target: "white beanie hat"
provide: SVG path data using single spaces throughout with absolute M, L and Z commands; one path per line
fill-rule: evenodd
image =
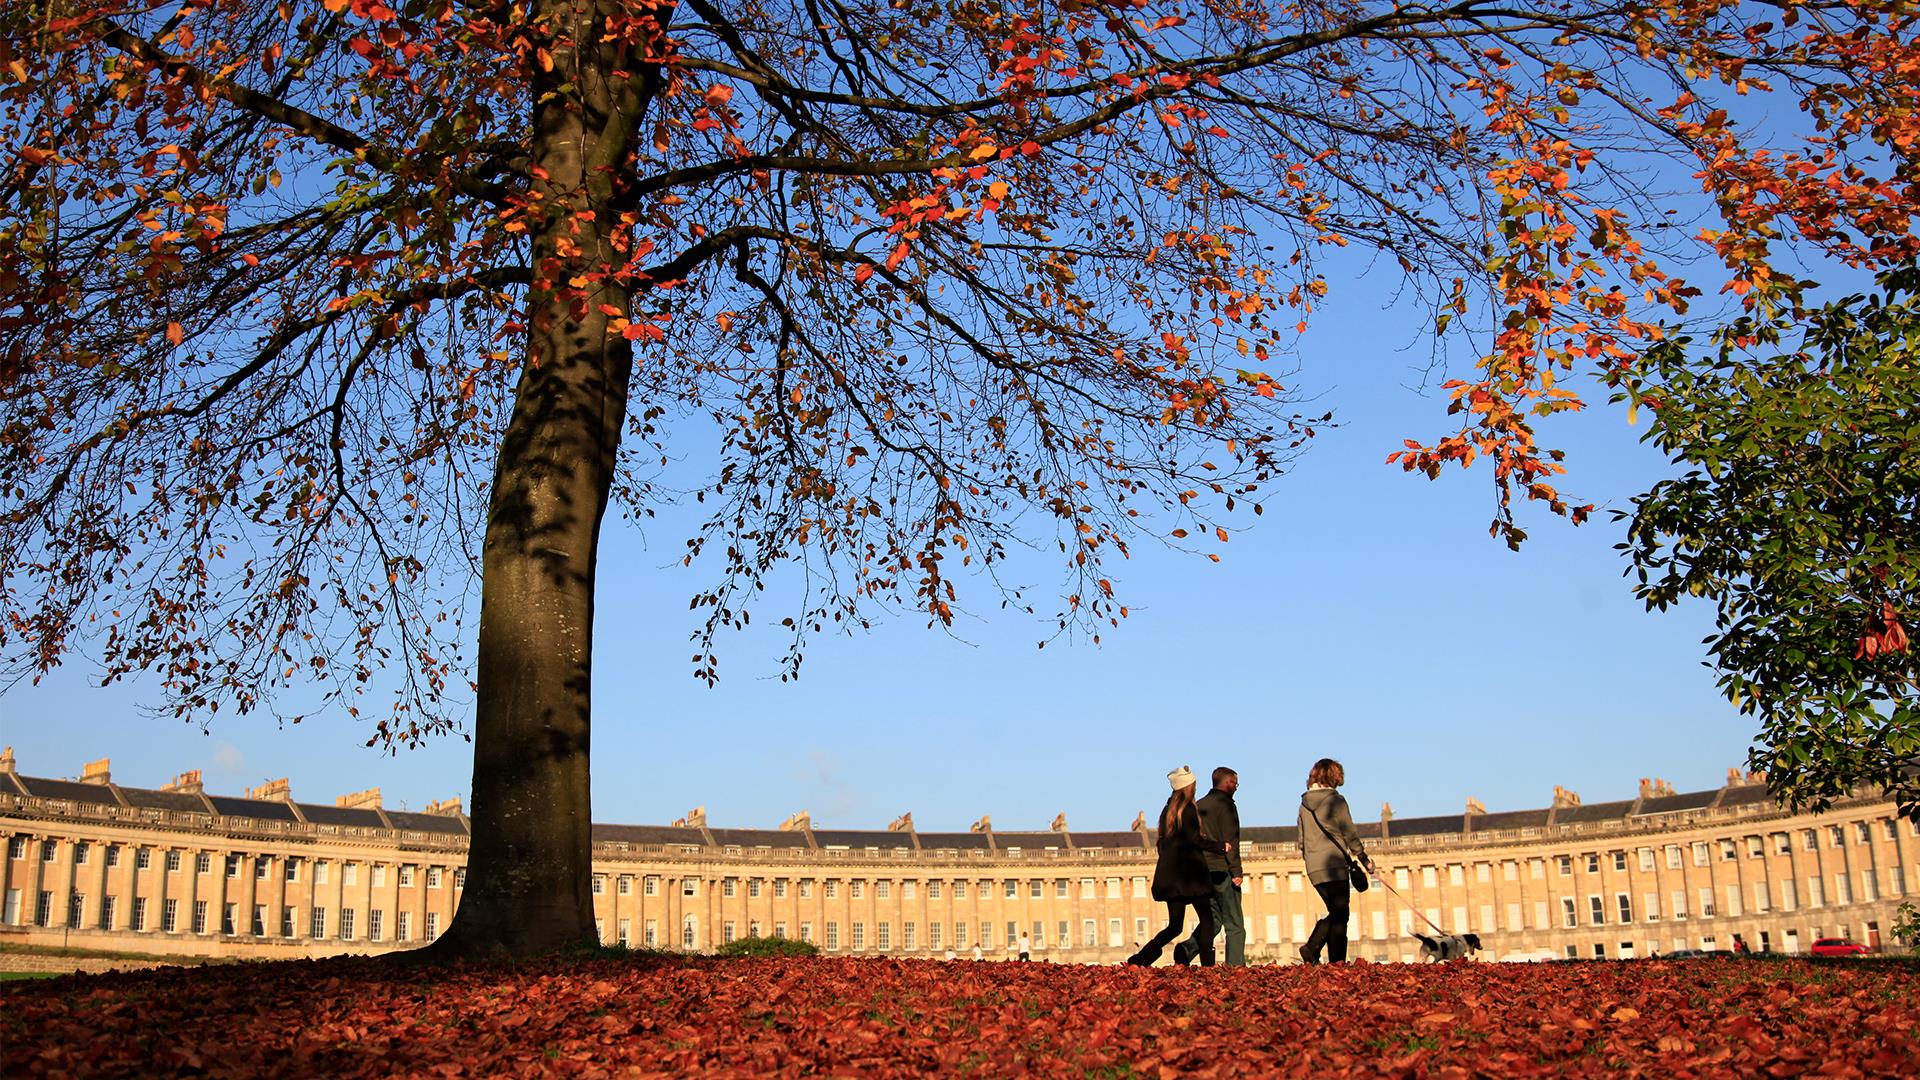
M 1168 774 L 1168 779 L 1172 790 L 1177 791 L 1197 783 L 1195 775 L 1188 766 L 1183 765 Z

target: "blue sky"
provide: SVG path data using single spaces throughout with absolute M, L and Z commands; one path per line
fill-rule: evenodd
M 950 636 L 906 612 L 854 637 L 817 637 L 797 683 L 777 680 L 778 641 L 752 632 L 726 641 L 717 689 L 691 678 L 688 599 L 706 579 L 678 568 L 681 535 L 657 523 L 645 535 L 609 520 L 596 648 L 595 818 L 660 823 L 702 805 L 716 826 L 770 826 L 804 808 L 820 826 L 879 827 L 908 810 L 922 829 L 962 829 L 985 813 L 1001 828 L 1042 828 L 1061 810 L 1078 829 L 1120 828 L 1161 801 L 1169 767 L 1230 764 L 1242 772 L 1242 817 L 1249 823 L 1290 821 L 1309 764 L 1324 754 L 1346 762 L 1349 798 L 1364 818 L 1389 801 L 1399 816 L 1457 812 L 1470 795 L 1494 809 L 1545 806 L 1558 783 L 1593 801 L 1632 796 L 1641 777 L 1665 777 L 1684 790 L 1718 786 L 1745 754 L 1751 727 L 1719 697 L 1701 660 L 1711 612 L 1703 603 L 1665 614 L 1645 614 L 1622 578 L 1621 529 L 1607 514 L 1668 469 L 1617 411 L 1601 406 L 1549 426 L 1544 439 L 1571 452 L 1564 490 L 1603 509 L 1583 528 L 1526 509 L 1531 539 L 1517 555 L 1487 536 L 1493 494 L 1484 466 L 1430 483 L 1382 463 L 1403 438 L 1445 432 L 1444 395 L 1420 392 L 1424 312 L 1379 308 L 1387 282 L 1341 280 L 1307 336 L 1297 384 L 1340 420 L 1269 493 L 1260 523 L 1224 547 L 1220 564 L 1144 543 L 1111 575 L 1134 614 L 1097 647 L 1083 641 L 1035 648 L 1048 626 L 980 604 L 993 618 L 961 621 Z M 111 756 L 116 781 L 155 787 L 183 769 L 201 768 L 211 789 L 228 792 L 283 775 L 307 802 L 379 785 L 390 806 L 416 806 L 469 789 L 470 745 L 454 737 L 394 756 L 364 747 L 365 726 L 338 716 L 282 729 L 269 720 L 222 716 L 200 725 L 141 714 L 152 693 L 138 682 L 103 688 L 83 657 L 36 686 L 18 685 L 0 700 L 0 726 L 28 775 L 76 776 L 85 760 Z M 755 625 L 775 625 L 780 614 L 761 608 Z

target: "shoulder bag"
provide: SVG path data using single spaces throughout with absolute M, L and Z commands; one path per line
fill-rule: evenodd
M 1348 860 L 1348 876 L 1352 892 L 1366 892 L 1370 884 L 1367 874 L 1341 841 L 1335 837 L 1320 818 L 1317 811 L 1309 810 L 1309 814 L 1326 837 Z

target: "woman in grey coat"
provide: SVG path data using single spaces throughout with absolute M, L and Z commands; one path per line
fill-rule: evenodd
M 1373 866 L 1359 839 L 1347 803 L 1336 789 L 1344 783 L 1344 768 L 1336 761 L 1325 757 L 1314 764 L 1308 776 L 1308 790 L 1303 794 L 1299 814 L 1299 843 L 1309 879 L 1327 907 L 1327 915 L 1317 922 L 1308 940 L 1298 951 L 1303 962 L 1319 964 L 1323 945 L 1329 962 L 1345 962 L 1347 951 L 1350 895 L 1349 864 L 1356 862 L 1370 873 Z

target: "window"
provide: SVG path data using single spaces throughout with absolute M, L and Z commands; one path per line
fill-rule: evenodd
M 683 897 L 693 897 L 698 895 L 698 878 L 688 877 L 681 880 L 681 892 Z
M 1673 890 L 1670 895 L 1672 919 L 1683 920 L 1687 918 L 1687 900 L 1685 890 Z
M 1039 899 L 1043 898 L 1043 882 L 1039 880 L 1031 880 L 1029 883 L 1029 897 L 1032 899 Z
M 1140 898 L 1145 899 L 1148 895 L 1148 879 L 1143 876 L 1131 878 L 1132 895 L 1136 898 Z
M 838 880 L 829 880 L 824 883 L 824 897 L 827 899 L 833 899 L 837 898 L 838 892 Z
M 230 879 L 239 878 L 241 856 L 237 854 L 230 854 L 226 857 L 225 868 L 225 876 Z
M 1778 832 L 1772 834 L 1775 841 L 1775 850 L 1777 854 L 1787 854 L 1791 852 L 1791 842 L 1789 834 L 1785 832 Z
M 1121 879 L 1117 877 L 1111 877 L 1106 879 L 1105 884 L 1106 897 L 1109 899 L 1119 899 L 1121 895 L 1120 888 Z
M 40 891 L 38 894 L 35 915 L 35 925 L 43 928 L 50 925 L 52 901 L 52 893 L 48 891 Z
M 1655 869 L 1655 859 L 1653 849 L 1646 847 L 1638 848 L 1639 869 L 1643 871 L 1650 871 Z
M 74 845 L 74 865 L 83 866 L 88 864 L 90 849 L 90 844 L 85 841 L 77 841 Z
M 1660 917 L 1657 893 L 1649 892 L 1642 895 L 1644 919 L 1648 922 L 1658 922 Z
M 748 894 L 749 898 L 759 898 L 762 894 L 762 879 L 756 878 L 748 880 Z M 622 894 L 625 895 L 625 878 L 622 879 L 623 885 Z
M 1110 918 L 1109 923 L 1109 947 L 1120 947 L 1123 943 L 1122 921 L 1118 918 Z
M 1747 836 L 1748 858 L 1760 858 L 1764 856 L 1764 845 L 1761 837 L 1757 836 Z
M 1598 873 L 1600 869 L 1600 861 L 1597 853 L 1588 853 L 1584 855 L 1586 873 Z
M 395 923 L 395 941 L 400 942 L 407 942 L 411 940 L 411 912 L 402 911 L 397 913 Z
M 371 864 L 371 888 L 384 888 L 386 883 L 386 864 Z M 370 931 L 372 925 L 370 921 Z M 376 936 L 373 940 L 378 940 Z
M 737 883 L 735 878 L 725 878 L 722 883 L 722 896 L 726 898 L 732 898 L 736 896 L 737 888 Z
M 1273 894 L 1277 892 L 1278 883 L 1277 874 L 1262 874 L 1262 893 Z M 1302 881 L 1303 875 L 1299 873 L 1288 873 L 1288 892 L 1298 893 L 1302 891 L 1303 887 Z
M 1558 873 L 1562 875 L 1570 875 L 1572 872 L 1572 861 L 1570 856 L 1563 855 L 1557 857 L 1557 863 Z
M 439 932 L 439 915 L 435 912 L 428 912 L 425 916 L 425 940 L 429 942 L 436 940 Z M 623 929 L 627 920 L 622 920 Z
M 1726 912 L 1729 916 L 1738 917 L 1742 915 L 1742 899 L 1738 884 L 1728 884 L 1725 889 L 1726 897 Z
M 434 866 L 428 868 L 426 874 L 426 886 L 431 889 L 441 888 L 443 881 L 442 867 Z M 630 877 L 623 876 L 623 883 L 630 882 Z M 628 891 L 623 888 L 623 895 Z
M 885 880 L 876 882 L 876 898 L 881 899 L 890 899 L 890 887 L 891 883 Z
M 178 899 L 165 899 L 162 906 L 162 931 L 168 933 L 173 933 L 177 931 L 178 925 Z
M 627 918 L 620 918 L 617 923 L 617 933 L 616 940 L 618 945 L 623 948 L 630 947 L 630 926 L 631 920 Z M 428 916 L 431 923 L 432 916 Z
M 1012 879 L 1007 879 L 1003 882 L 1005 898 L 1017 898 L 1018 892 L 1018 882 Z
M 682 935 L 682 948 L 687 949 L 697 948 L 698 936 L 697 921 L 696 917 L 689 915 L 683 920 Z
M 1573 928 L 1578 926 L 1575 905 L 1575 901 L 1570 897 L 1562 897 L 1563 924 L 1564 928 Z M 1406 918 L 1407 913 L 1402 911 L 1403 923 L 1410 925 L 1410 919 Z M 1403 934 L 1405 931 L 1405 926 L 1403 926 Z
M 1082 919 L 1082 945 L 1089 948 L 1097 947 L 1098 943 L 1097 921 L 1093 919 Z
M 730 921 L 723 921 L 722 930 L 722 943 L 732 943 L 736 938 L 736 922 Z
M 1664 847 L 1667 868 L 1678 869 L 1682 867 L 1682 855 L 1681 848 L 1677 845 L 1669 844 Z
M 1491 868 L 1490 864 L 1484 863 L 1478 863 L 1475 868 L 1476 874 L 1476 881 L 1483 883 L 1487 883 L 1491 881 Z
M 883 921 L 877 925 L 876 944 L 878 949 L 885 950 L 892 948 L 891 923 Z
M 415 867 L 411 864 L 403 864 L 398 867 L 398 887 L 410 887 L 414 885 L 415 875 Z
M 230 936 L 236 934 L 237 905 L 233 903 L 225 903 L 223 907 L 221 929 L 221 934 Z
M 1770 896 L 1766 882 L 1754 882 L 1753 887 L 1754 908 L 1757 913 L 1767 913 L 1770 909 Z
M 268 856 L 255 856 L 254 875 L 256 880 L 266 880 L 270 877 L 272 859 Z
M 207 931 L 208 901 L 194 901 L 191 928 L 191 932 L 196 935 L 204 935 Z
M 1006 924 L 1006 932 L 1005 943 L 1009 948 L 1017 946 L 1020 933 L 1017 922 L 1009 921 Z
M 284 860 L 284 869 L 283 873 L 284 881 L 292 883 L 299 881 L 299 874 L 300 860 L 296 857 L 289 857 Z
M 1846 905 L 1853 902 L 1849 878 L 1843 873 L 1835 873 L 1834 878 L 1834 899 L 1836 904 Z
M 1396 882 L 1396 888 L 1405 889 L 1410 887 L 1411 880 L 1409 870 L 1405 867 L 1396 867 L 1394 871 Z
M 1616 851 L 1612 853 L 1613 868 L 1617 871 L 1623 871 L 1627 870 L 1627 859 L 1625 851 Z
M 106 850 L 106 866 L 109 868 L 117 868 L 120 862 L 121 850 L 120 845 L 114 844 L 109 844 Z
M 1711 887 L 1700 887 L 1699 892 L 1699 915 L 1704 918 L 1710 918 L 1716 915 L 1714 891 Z
M 1857 831 L 1857 842 L 1861 844 L 1869 844 L 1871 841 L 1871 831 L 1869 822 L 1862 821 L 1856 823 Z
M 19 836 L 10 838 L 8 852 L 10 859 L 25 859 L 27 852 L 27 838 Z
M 1069 882 L 1065 879 L 1057 879 L 1055 883 L 1055 894 L 1056 898 L 1064 899 L 1069 897 Z
M 341 940 L 352 940 L 355 935 L 355 924 L 356 910 L 351 908 L 342 908 L 339 914 L 339 936 Z
M 1592 955 L 1596 958 L 1604 958 L 1606 955 L 1604 943 L 1594 943 L 1592 946 Z
M 866 947 L 865 934 L 865 925 L 863 921 L 855 921 L 851 924 L 850 943 L 851 948 L 858 950 Z
M 116 897 L 110 895 L 102 896 L 100 912 L 99 928 L 110 930 L 115 927 L 116 905 Z
M 1071 932 L 1070 923 L 1066 920 L 1059 920 L 1056 925 L 1056 935 L 1055 940 L 1058 947 L 1066 948 L 1071 946 Z
M 181 866 L 181 852 L 175 850 L 171 850 L 166 853 L 164 864 L 166 870 L 170 872 L 178 871 Z
M 965 899 L 967 896 L 967 883 L 964 881 L 955 881 L 953 884 L 953 894 L 955 899 Z
M 1623 924 L 1630 924 L 1633 920 L 1630 897 L 1625 893 L 1616 893 L 1616 900 L 1618 915 L 1618 921 Z
M 659 893 L 659 877 L 655 875 L 648 875 L 643 879 L 642 888 L 643 895 L 648 897 L 657 896 Z
M 291 906 L 283 906 L 280 930 L 280 937 L 291 938 L 296 935 L 296 909 Z
M 1549 928 L 1548 905 L 1545 900 L 1536 900 L 1533 905 L 1533 928 L 1537 930 L 1545 930 Z
M 825 947 L 829 950 L 838 950 L 840 946 L 839 939 L 839 924 L 835 921 L 828 921 L 825 928 Z
M 1808 851 L 1818 850 L 1818 833 L 1816 829 L 1812 828 L 1802 829 L 1804 849 Z
M 359 864 L 355 862 L 348 862 L 343 865 L 342 884 L 346 886 L 357 886 Z
M 1589 896 L 1590 903 L 1589 907 L 1590 921 L 1593 925 L 1604 925 L 1604 908 L 1602 899 L 1597 893 Z
M 786 878 L 774 879 L 773 886 L 773 897 L 785 899 L 788 894 L 788 882 Z M 938 891 L 938 885 L 934 882 L 933 889 L 933 894 L 937 899 Z
M 466 873 L 465 868 L 456 868 L 453 872 L 453 881 L 455 890 L 460 890 L 464 888 L 464 884 Z
M 942 898 L 942 882 L 935 880 L 926 883 L 927 898 L 931 900 L 937 900 Z
M 58 841 L 52 840 L 44 840 L 41 845 L 41 862 L 46 863 L 56 862 L 57 857 Z
M 983 921 L 978 924 L 978 944 L 983 947 L 989 948 L 993 947 L 993 935 L 991 923 Z
M 1436 868 L 1432 866 L 1423 866 L 1421 870 L 1422 886 L 1428 888 L 1433 888 L 1437 886 L 1437 881 Z
M 1817 877 L 1808 877 L 1807 882 L 1807 906 L 1815 908 L 1824 907 L 1825 899 L 1823 892 L 1822 881 Z
M 1518 863 L 1514 860 L 1505 860 L 1502 865 L 1504 881 L 1518 881 Z
M 656 919 L 645 919 L 643 925 L 643 945 L 650 948 L 658 946 L 658 931 Z
M 315 885 L 325 885 L 329 883 L 331 864 L 326 861 L 317 861 L 314 866 L 313 880 Z
M 956 922 L 953 926 L 953 940 L 955 948 L 966 948 L 968 939 L 968 924 L 964 922 Z
M 1694 842 L 1692 846 L 1693 862 L 1694 866 L 1705 866 L 1710 864 L 1710 849 L 1708 844 L 1704 842 Z
M 383 924 L 384 911 L 375 907 L 368 914 L 368 940 L 377 942 L 382 940 L 384 931 Z
M 928 949 L 939 950 L 942 946 L 942 924 L 938 922 L 930 922 L 928 926 Z M 777 927 L 778 936 L 784 936 L 784 931 Z
M 1781 907 L 1788 912 L 1795 911 L 1798 905 L 1795 884 L 1790 878 L 1780 881 L 1781 895 Z
M 1723 838 L 1718 841 L 1722 861 L 1731 861 L 1737 859 L 1737 850 L 1734 841 L 1728 838 Z
M 326 935 L 326 909 L 321 907 L 310 908 L 310 919 L 309 936 L 314 939 L 324 939 Z
M 593 874 L 591 881 L 591 891 L 592 895 L 604 895 L 605 891 L 605 874 Z

